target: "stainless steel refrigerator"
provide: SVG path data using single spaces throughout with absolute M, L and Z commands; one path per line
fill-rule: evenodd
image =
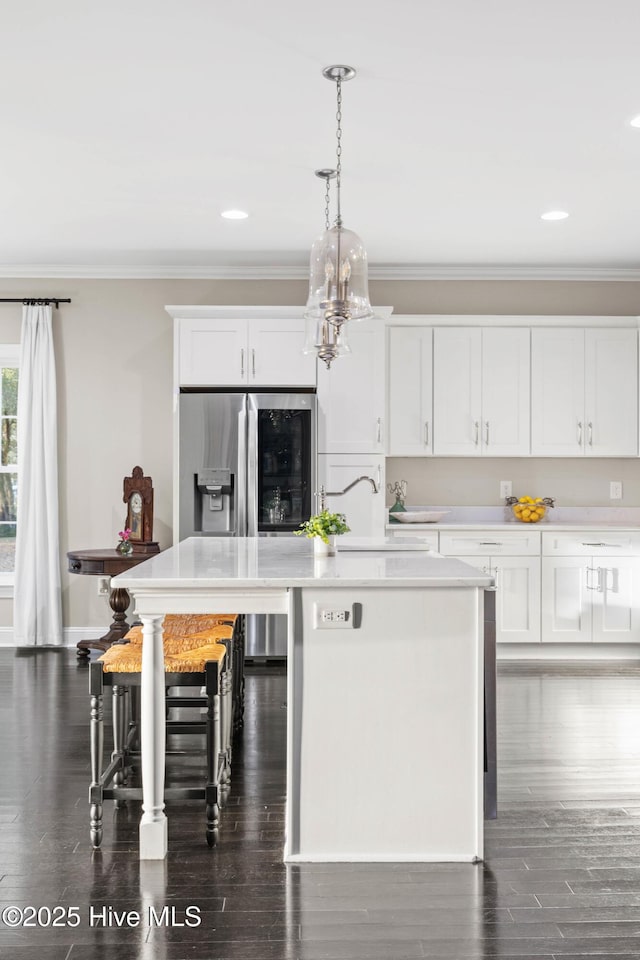
M 316 396 L 312 393 L 224 393 L 183 391 L 179 396 L 179 451 L 178 540 L 193 536 L 272 536 L 289 535 L 315 511 L 316 473 Z M 278 658 L 286 656 L 286 617 L 278 615 L 247 616 L 246 656 Z

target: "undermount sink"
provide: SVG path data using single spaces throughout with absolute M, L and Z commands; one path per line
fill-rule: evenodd
M 337 539 L 337 553 L 352 552 L 380 552 L 384 551 L 395 552 L 419 551 L 426 552 L 434 552 L 429 542 L 418 537 L 397 539 L 392 537 L 384 538 L 355 538 L 346 537 Z

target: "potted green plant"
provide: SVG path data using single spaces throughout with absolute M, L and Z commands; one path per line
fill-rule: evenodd
M 299 536 L 303 535 L 313 540 L 315 554 L 321 556 L 333 556 L 336 552 L 336 536 L 349 532 L 350 529 L 346 522 L 345 514 L 339 513 L 332 513 L 325 509 L 321 512 L 311 517 L 300 525 L 300 529 L 293 533 Z

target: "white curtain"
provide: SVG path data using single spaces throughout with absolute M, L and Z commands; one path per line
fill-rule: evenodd
M 18 493 L 14 603 L 14 637 L 16 645 L 62 645 L 62 632 L 58 513 L 56 384 L 52 326 L 52 310 L 49 305 L 23 306 L 18 398 Z

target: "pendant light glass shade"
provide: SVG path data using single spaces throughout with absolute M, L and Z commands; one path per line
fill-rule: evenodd
M 305 313 L 306 318 L 319 320 L 327 316 L 341 317 L 344 321 L 369 319 L 374 316 L 369 299 L 367 255 L 361 239 L 354 232 L 339 226 L 333 226 L 317 238 L 311 249 L 309 296 Z
M 306 337 L 303 353 L 315 355 L 329 367 L 332 360 L 337 359 L 350 353 L 351 349 L 349 345 L 347 331 L 348 325 L 338 318 L 335 322 L 323 316 L 322 318 L 306 318 Z

